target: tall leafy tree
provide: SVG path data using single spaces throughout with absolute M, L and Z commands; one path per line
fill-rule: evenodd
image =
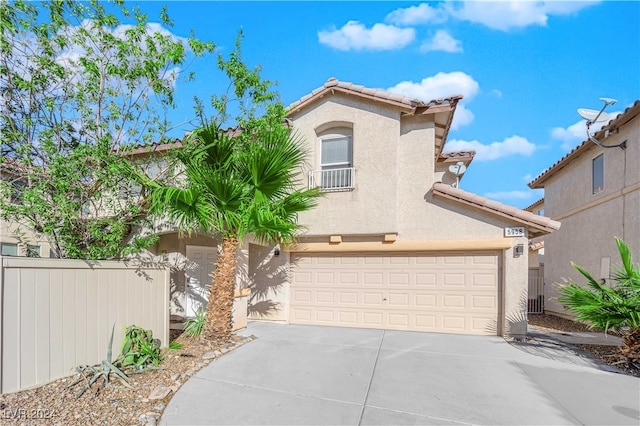
M 138 251 L 147 246 L 154 237 L 132 236 L 131 231 L 144 224 L 146 207 L 140 194 L 132 194 L 133 183 L 118 166 L 123 154 L 134 145 L 162 141 L 172 127 L 167 115 L 175 106 L 174 99 L 175 89 L 188 59 L 214 52 L 214 45 L 194 38 L 180 38 L 168 31 L 172 24 L 165 8 L 155 23 L 139 10 L 127 8 L 121 0 L 113 2 L 58 0 L 34 3 L 18 0 L 0 2 L 0 130 L 2 145 L 2 181 L 0 203 L 3 218 L 26 226 L 45 236 L 57 257 L 98 259 L 115 258 Z
M 622 335 L 624 346 L 621 351 L 628 363 L 640 368 L 640 265 L 634 265 L 629 247 L 624 241 L 616 238 L 616 243 L 621 259 L 621 266 L 614 272 L 611 285 L 594 279 L 589 272 L 577 265 L 573 265 L 587 280 L 586 286 L 582 286 L 574 282 L 570 282 L 560 288 L 559 301 L 566 307 L 573 312 L 578 320 L 586 323 L 593 327 L 605 330 L 614 330 Z

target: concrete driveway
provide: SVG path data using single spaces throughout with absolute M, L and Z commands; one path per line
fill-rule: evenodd
M 638 425 L 640 421 L 640 379 L 547 359 L 520 351 L 499 338 L 328 327 L 251 323 L 245 333 L 256 335 L 257 339 L 229 353 L 201 370 L 178 391 L 165 410 L 160 425 L 214 424 L 221 425 L 371 425 L 550 424 Z

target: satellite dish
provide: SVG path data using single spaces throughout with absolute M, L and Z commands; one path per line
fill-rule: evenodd
M 617 100 L 610 98 L 599 98 L 604 104 L 600 111 L 596 110 L 581 108 L 577 110 L 579 115 L 586 120 L 586 130 L 588 139 L 603 148 L 612 148 L 619 147 L 624 150 L 626 147 L 626 141 L 616 145 L 603 145 L 595 136 L 590 133 L 590 127 L 593 123 L 607 121 L 610 119 L 610 115 L 604 112 L 607 106 L 615 104 Z M 608 134 L 608 128 L 605 132 L 605 139 Z
M 464 164 L 464 162 L 460 161 L 453 165 L 449 166 L 448 170 L 453 174 L 457 177 L 456 178 L 455 187 L 458 188 L 459 186 L 460 176 L 465 173 L 465 172 L 467 168 Z
M 611 118 L 608 113 L 596 110 L 583 108 L 579 108 L 577 111 L 580 116 L 592 124 L 598 122 L 607 121 Z
M 457 162 L 459 163 L 449 166 L 448 170 L 453 174 L 457 176 L 460 176 L 465 173 L 466 169 L 467 169 L 463 162 Z
M 607 105 L 612 105 L 616 103 L 618 101 L 615 99 L 602 97 L 598 99 L 603 102 Z

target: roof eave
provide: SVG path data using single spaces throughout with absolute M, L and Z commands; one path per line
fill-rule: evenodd
M 531 238 L 547 234 L 559 229 L 560 225 L 559 222 L 556 226 L 552 225 L 557 222 L 549 221 L 549 225 L 546 225 L 529 220 L 521 217 L 515 216 L 506 212 L 492 207 L 488 205 L 477 203 L 461 196 L 458 196 L 449 192 L 438 189 L 438 185 L 445 185 L 441 183 L 435 183 L 432 189 L 432 193 L 435 195 L 470 206 L 489 213 L 506 218 L 517 223 L 524 225 L 528 228 L 529 232 L 528 237 Z M 493 204 L 501 204 L 499 203 L 493 202 Z M 521 210 L 513 208 L 511 209 L 519 210 Z M 526 212 L 532 214 L 534 213 Z
M 400 108 L 404 114 L 411 114 L 415 113 L 417 104 L 415 105 L 409 105 L 405 103 L 384 98 L 373 96 L 366 93 L 358 92 L 350 90 L 337 86 L 323 88 L 306 99 L 289 107 L 287 111 L 287 117 L 301 111 L 310 105 L 318 101 L 328 94 L 332 94 L 339 92 L 351 96 L 356 96 L 367 99 L 385 103 Z

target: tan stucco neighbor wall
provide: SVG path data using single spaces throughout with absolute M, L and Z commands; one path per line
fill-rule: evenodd
M 26 226 L 22 226 L 15 223 L 0 219 L 0 242 L 5 243 L 19 244 L 18 245 L 19 254 L 24 256 L 26 248 L 16 237 L 16 232 L 20 232 L 22 235 L 22 242 L 32 245 L 36 245 L 40 246 L 39 257 L 46 258 L 50 257 L 50 243 L 42 236 L 36 235 L 31 229 Z
M 637 117 L 619 129 L 619 134 L 610 135 L 603 143 L 611 145 L 627 140 L 627 149 L 614 148 L 604 149 L 593 144 L 590 148 L 547 179 L 544 184 L 545 194 L 545 215 L 562 222 L 562 229 L 545 237 L 545 310 L 566 315 L 565 310 L 557 300 L 557 286 L 568 280 L 584 283 L 584 279 L 570 264 L 574 262 L 584 268 L 597 278 L 609 278 L 609 272 L 621 262 L 613 237 L 620 237 L 628 243 L 636 261 L 640 255 L 640 168 L 637 163 L 640 158 L 640 121 Z M 592 195 L 592 160 L 600 154 L 604 154 L 604 190 Z

